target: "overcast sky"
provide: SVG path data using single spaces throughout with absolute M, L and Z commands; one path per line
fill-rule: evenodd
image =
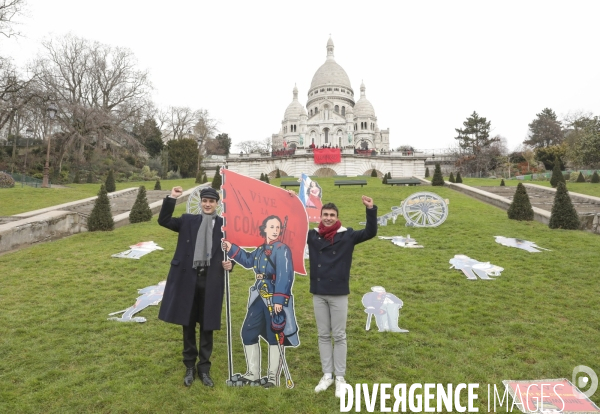
M 454 144 L 455 129 L 474 111 L 491 121 L 492 133 L 504 136 L 512 150 L 526 138 L 529 123 L 547 106 L 561 116 L 578 109 L 600 115 L 600 86 L 599 77 L 600 1 L 392 1 L 268 1 L 143 0 L 28 0 L 28 15 L 20 18 L 23 39 L 1 39 L 0 52 L 22 65 L 40 51 L 40 39 L 69 33 L 104 43 L 131 48 L 141 68 L 150 70 L 156 104 L 205 108 L 219 121 L 219 131 L 228 133 L 235 143 L 246 140 L 261 140 L 279 131 L 285 109 L 292 99 L 293 84 L 298 86 L 300 103 L 304 104 L 313 74 L 325 60 L 329 33 L 335 43 L 335 60 L 346 70 L 358 100 L 361 80 L 365 81 L 367 97 L 375 108 L 380 129 L 389 128 L 391 146 L 410 145 L 421 149 L 446 148 Z

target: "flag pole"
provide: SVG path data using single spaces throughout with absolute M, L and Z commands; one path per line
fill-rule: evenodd
M 230 295 L 229 276 L 229 270 L 225 270 L 225 282 L 226 318 L 227 342 L 228 366 L 229 379 L 228 384 L 231 382 L 233 375 L 233 365 L 232 346 L 231 323 Z M 226 195 L 223 187 L 225 183 L 226 177 L 224 173 L 225 168 L 223 166 L 221 169 L 222 180 L 221 191 L 223 195 L 223 208 L 222 215 L 225 210 L 225 199 Z M 222 242 L 221 248 L 225 259 L 229 259 Z M 223 232 L 223 240 L 226 240 L 226 234 L 224 229 Z M 225 227 L 225 219 L 223 216 L 223 227 Z

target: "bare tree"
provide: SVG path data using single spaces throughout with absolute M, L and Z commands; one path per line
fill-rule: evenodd
M 241 149 L 240 150 L 244 153 L 248 154 L 254 152 L 260 152 L 262 153 L 271 151 L 271 139 L 272 138 L 268 137 L 262 140 L 253 140 L 243 141 L 237 144 L 236 147 Z
M 196 111 L 194 111 L 188 107 L 169 106 L 166 110 L 160 112 L 158 117 L 159 121 L 159 126 L 162 126 L 164 136 L 166 140 L 185 138 L 188 133 L 198 122 Z
M 236 147 L 240 149 L 242 153 L 249 154 L 257 150 L 257 146 L 258 142 L 256 141 L 249 140 L 247 141 L 243 141 L 236 144 Z
M 20 33 L 16 31 L 14 26 L 18 24 L 14 21 L 15 17 L 24 13 L 25 8 L 26 4 L 26 0 L 0 0 L 0 33 L 8 38 L 12 36 L 18 36 Z
M 193 129 L 199 145 L 199 147 L 202 151 L 207 140 L 214 138 L 218 130 L 217 126 L 219 122 L 210 117 L 209 110 L 201 109 L 196 111 L 195 111 L 194 115 L 197 121 Z
M 57 121 L 61 131 L 57 141 L 59 153 L 58 161 L 59 167 L 68 149 L 78 145 L 79 160 L 83 157 L 84 145 L 95 145 L 97 151 L 104 149 L 106 140 L 110 140 L 116 147 L 126 143 L 138 150 L 139 144 L 130 132 L 143 114 L 150 98 L 151 85 L 149 81 L 147 72 L 136 69 L 136 59 L 129 50 L 93 42 L 71 35 L 44 41 L 42 45 L 45 51 L 32 67 L 39 76 L 40 89 L 46 92 L 47 99 L 53 100 L 58 106 L 59 110 Z

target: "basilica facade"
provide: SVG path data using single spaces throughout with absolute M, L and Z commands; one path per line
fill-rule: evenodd
M 331 147 L 365 149 L 372 149 L 385 152 L 389 151 L 389 129 L 380 131 L 373 106 L 366 97 L 366 88 L 363 82 L 360 87 L 360 96 L 356 103 L 354 91 L 347 73 L 334 59 L 334 45 L 331 37 L 327 43 L 327 55 L 325 63 L 314 74 L 307 96 L 306 108 L 299 102 L 297 87 L 293 88 L 293 100 L 286 109 L 279 133 L 272 135 L 272 146 L 274 150 L 300 148 Z

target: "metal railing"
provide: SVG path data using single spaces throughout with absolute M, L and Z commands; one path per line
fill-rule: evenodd
M 42 188 L 42 179 L 38 179 L 24 174 L 16 173 L 12 173 L 5 171 L 1 171 L 11 176 L 14 180 L 16 185 L 21 182 L 21 187 L 28 186 L 38 188 Z M 49 179 L 48 187 L 51 187 L 51 183 Z

